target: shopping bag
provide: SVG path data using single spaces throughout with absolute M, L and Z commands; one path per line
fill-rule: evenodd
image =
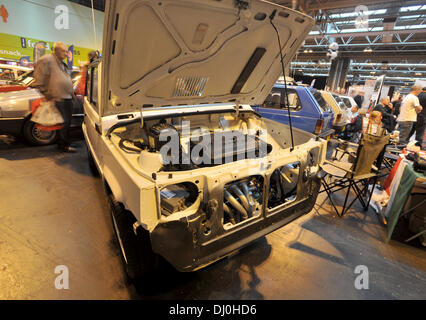
M 59 130 L 63 127 L 62 125 L 64 120 L 61 114 L 56 107 L 53 101 L 38 100 L 33 102 L 32 107 L 33 116 L 30 120 L 36 123 L 36 128 L 40 130 L 47 131 Z

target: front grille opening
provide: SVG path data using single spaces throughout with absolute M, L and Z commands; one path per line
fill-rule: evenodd
M 295 200 L 297 195 L 297 187 L 299 179 L 300 171 L 300 162 L 295 162 L 283 166 L 275 170 L 272 174 L 270 180 L 269 189 L 268 206 L 268 210 L 284 204 L 291 202 Z
M 166 217 L 170 216 L 172 214 L 183 211 L 190 207 L 196 200 L 198 196 L 198 187 L 194 183 L 188 182 L 181 183 L 167 186 L 160 190 L 161 208 L 161 214 Z
M 226 230 L 246 221 L 260 216 L 263 204 L 263 192 L 264 180 L 262 176 L 255 175 L 257 176 L 252 176 L 229 183 L 225 185 L 224 190 L 223 215 L 223 225 Z

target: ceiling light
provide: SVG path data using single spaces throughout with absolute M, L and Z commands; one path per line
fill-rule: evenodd
M 372 52 L 372 49 L 369 47 L 366 48 L 362 51 L 367 52 Z
M 312 51 L 310 48 L 309 53 L 313 53 L 313 49 Z

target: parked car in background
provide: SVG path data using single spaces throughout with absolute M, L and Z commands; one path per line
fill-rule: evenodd
M 334 113 L 334 119 L 333 124 L 332 126 L 336 133 L 339 133 L 343 131 L 345 127 L 347 119 L 347 109 L 343 102 L 337 96 L 335 97 L 332 93 L 325 91 L 321 91 L 321 94 L 324 99 L 332 109 Z M 340 102 L 336 101 L 336 97 L 338 101 Z
M 341 100 L 344 102 L 348 110 L 349 110 L 354 106 L 358 107 L 357 103 L 355 101 L 352 97 L 348 96 L 340 95 Z
M 14 91 L 25 90 L 29 88 L 29 84 L 30 84 L 34 81 L 33 74 L 33 69 L 22 74 L 17 78 L 13 80 L 8 80 L 0 84 L 0 93 Z
M 0 133 L 23 137 L 25 141 L 32 145 L 46 145 L 54 142 L 56 138 L 56 131 L 42 131 L 36 128 L 34 122 L 30 121 L 32 114 L 31 109 L 31 105 L 33 101 L 43 98 L 43 96 L 36 88 L 31 88 L 31 84 L 34 82 L 33 71 L 30 71 L 17 79 L 2 87 L 10 90 L 4 92 L 0 92 Z M 72 126 L 80 126 L 83 120 L 84 112 L 82 102 L 82 97 L 77 97 L 73 109 L 73 113 Z M 78 72 L 73 71 L 71 74 L 74 85 L 78 78 Z M 19 88 L 16 90 L 12 89 Z
M 294 85 L 287 85 L 287 91 L 290 108 L 290 112 L 293 127 L 318 135 L 326 139 L 334 133 L 332 128 L 334 115 L 330 107 L 322 97 L 319 91 L 311 87 Z M 267 97 L 264 103 L 260 106 L 253 106 L 254 110 L 266 118 L 289 125 L 288 111 L 286 106 L 284 90 L 286 85 L 281 84 L 275 84 L 271 92 Z
M 6 64 L 0 64 L 0 85 L 6 84 L 8 81 L 15 80 L 21 75 L 28 72 L 32 70 L 32 68 L 23 67 L 19 66 L 15 66 Z

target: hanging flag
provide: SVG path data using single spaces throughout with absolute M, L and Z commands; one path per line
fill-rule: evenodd
M 21 57 L 19 61 L 19 65 L 22 66 L 27 67 L 30 61 L 30 57 L 28 56 L 24 56 L 22 57 Z
M 69 46 L 68 50 L 68 54 L 67 58 L 68 66 L 69 70 L 72 70 L 73 66 L 73 51 L 74 45 L 70 45 L 72 46 Z

